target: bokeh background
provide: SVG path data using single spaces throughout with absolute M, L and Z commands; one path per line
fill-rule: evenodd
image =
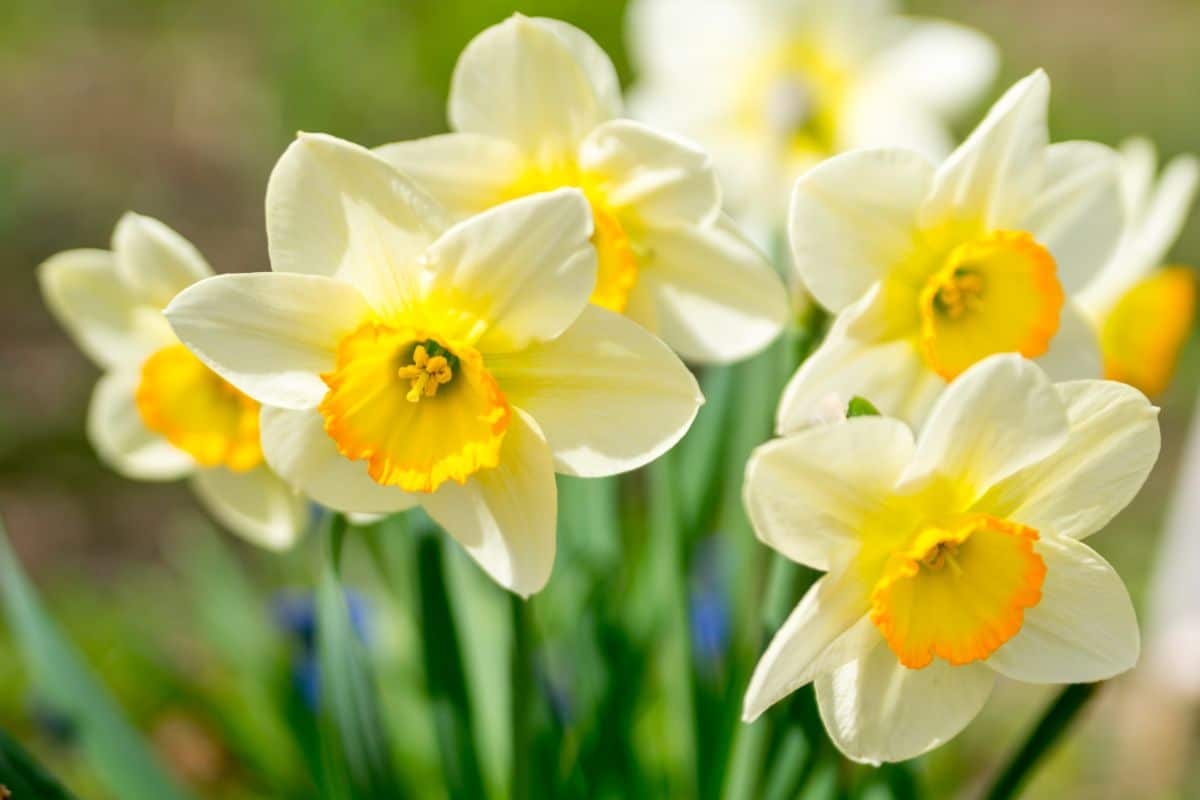
M 312 574 L 307 557 L 269 558 L 207 530 L 185 486 L 132 484 L 103 469 L 84 440 L 87 398 L 97 375 L 46 313 L 35 283 L 35 266 L 57 250 L 106 246 L 114 223 L 126 208 L 159 217 L 195 243 L 219 272 L 266 269 L 262 199 L 269 169 L 297 130 L 323 131 L 369 145 L 441 132 L 449 77 L 458 52 L 476 32 L 513 12 L 560 17 L 590 32 L 613 57 L 625 83 L 634 80 L 623 43 L 624 2 L 584 0 L 275 0 L 233 4 L 201 0 L 0 0 L 0 506 L 16 548 L 59 620 L 177 773 L 215 797 L 260 797 L 260 765 L 246 764 L 230 725 L 200 708 L 205 691 L 227 697 L 238 692 L 220 658 L 222 604 L 200 588 L 208 578 L 238 584 L 226 593 L 255 598 L 285 644 L 304 612 L 288 606 Z M 1053 79 L 1052 130 L 1054 139 L 1088 138 L 1114 144 L 1135 133 L 1152 137 L 1164 155 L 1200 150 L 1200 2 L 1186 0 L 912 0 L 912 12 L 948 17 L 979 28 L 999 42 L 1005 60 L 992 99 L 1013 80 L 1042 65 Z M 1200 760 L 1194 701 L 1146 665 L 1108 687 L 1028 790 L 1034 798 L 1200 797 Z M 1092 543 L 1117 566 L 1144 611 L 1164 521 L 1177 491 L 1200 493 L 1200 485 L 1180 486 L 1179 466 L 1200 381 L 1200 350 L 1190 342 L 1173 388 L 1162 400 L 1163 456 L 1149 484 L 1135 503 Z M 1049 696 L 1047 688 L 1004 685 L 965 735 L 927 760 L 922 768 L 931 786 L 970 786 L 1000 761 Z M 104 796 L 71 749 L 71 735 L 29 691 L 29 680 L 0 625 L 0 726 L 12 732 L 87 797 Z M 393 657 L 384 664 L 417 689 L 403 615 L 388 612 L 398 602 L 364 578 L 364 605 L 374 608 L 372 637 Z M 401 700 L 387 710 L 403 737 L 407 770 L 415 776 L 435 765 L 428 722 Z M 1179 263 L 1200 265 L 1200 220 L 1194 216 L 1174 254 Z M 484 759 L 500 764 L 512 757 L 500 742 Z

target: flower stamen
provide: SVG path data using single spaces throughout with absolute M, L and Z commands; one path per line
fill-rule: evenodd
M 984 291 L 984 279 L 981 274 L 968 268 L 959 268 L 942 278 L 934 297 L 935 308 L 941 313 L 953 320 L 961 319 L 966 313 L 978 311 L 982 304 Z
M 451 360 L 454 356 L 431 339 L 416 346 L 412 354 L 413 363 L 402 367 L 398 371 L 398 378 L 411 381 L 410 390 L 405 396 L 409 403 L 418 403 L 422 397 L 435 397 L 440 386 L 450 383 L 454 376 Z

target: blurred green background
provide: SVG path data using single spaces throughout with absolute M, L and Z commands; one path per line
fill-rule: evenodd
M 476 32 L 515 11 L 563 18 L 590 32 L 613 57 L 626 83 L 634 79 L 623 44 L 623 2 L 474 0 L 279 0 L 233 3 L 189 0 L 0 0 L 0 380 L 0 505 L 15 546 L 58 618 L 175 771 L 211 797 L 260 797 L 264 764 L 247 762 L 237 728 L 202 704 L 207 691 L 228 701 L 242 691 L 220 650 L 223 607 L 214 595 L 245 596 L 260 607 L 267 627 L 278 610 L 277 590 L 306 587 L 313 571 L 306 552 L 278 560 L 206 532 L 186 486 L 133 484 L 100 466 L 82 435 L 87 399 L 97 375 L 46 314 L 34 280 L 35 265 L 57 250 L 104 246 L 120 213 L 130 208 L 162 219 L 196 244 L 219 272 L 266 269 L 262 200 L 269 169 L 297 130 L 323 131 L 369 145 L 442 131 L 448 79 L 458 52 Z M 992 93 L 1040 65 L 1054 81 L 1052 125 L 1054 139 L 1087 138 L 1114 144 L 1135 133 L 1152 137 L 1164 155 L 1200 149 L 1200 3 L 1189 0 L 922 0 L 909 3 L 911 11 L 956 19 L 991 34 L 1003 51 L 1002 75 Z M 1029 790 L 1030 798 L 1200 797 L 1195 702 L 1168 696 L 1139 670 L 1110 686 Z M 1200 378 L 1200 352 L 1192 341 L 1163 408 L 1164 452 L 1150 484 L 1131 508 L 1092 542 L 1125 576 L 1141 609 Z M 1043 688 L 1004 685 L 966 735 L 929 758 L 923 768 L 934 786 L 969 786 L 999 762 L 1048 696 Z M 48 709 L 40 708 L 4 629 L 0 627 L 0 722 L 87 796 L 103 797 Z M 364 573 L 362 590 L 374 609 L 382 669 L 419 692 L 410 626 L 399 599 Z M 430 723 L 401 698 L 387 709 L 411 778 L 436 769 Z M 507 613 L 464 561 L 457 566 L 482 615 Z M 1193 218 L 1174 255 L 1181 263 L 1200 264 L 1200 220 Z M 484 747 L 484 761 L 502 765 L 510 756 L 502 741 Z M 537 608 L 544 625 L 568 627 L 547 601 Z M 244 585 L 222 587 L 229 564 L 238 564 Z M 503 715 L 484 700 L 479 715 Z

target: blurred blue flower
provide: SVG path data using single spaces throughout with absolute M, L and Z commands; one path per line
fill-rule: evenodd
M 317 623 L 316 595 L 310 591 L 284 591 L 276 594 L 273 600 L 273 616 L 277 625 L 293 638 L 292 673 L 294 686 L 306 705 L 314 712 L 318 710 L 320 697 L 320 677 L 316 649 Z M 352 626 L 360 641 L 369 647 L 372 610 L 366 599 L 357 592 L 346 590 L 345 597 Z
M 701 669 L 710 672 L 718 668 L 722 662 L 729 643 L 731 621 L 729 592 L 721 568 L 722 563 L 727 563 L 727 542 L 721 537 L 714 535 L 700 541 L 697 545 L 690 577 L 689 617 L 692 636 L 693 656 Z
M 31 720 L 35 728 L 57 747 L 70 747 L 75 743 L 78 737 L 78 728 L 74 719 L 51 704 L 35 696 L 29 700 L 28 711 Z
M 571 681 L 565 670 L 554 670 L 548 665 L 549 655 L 543 653 L 544 658 L 535 657 L 533 663 L 535 679 L 543 695 L 558 726 L 563 729 L 569 727 L 574 719 L 574 699 L 570 686 Z

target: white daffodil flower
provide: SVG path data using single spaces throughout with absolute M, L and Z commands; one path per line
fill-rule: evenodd
M 954 145 L 945 122 L 978 101 L 993 79 L 998 59 L 994 46 L 978 32 L 947 22 L 900 16 L 889 0 L 633 0 L 628 23 L 632 57 L 639 70 L 639 83 L 630 96 L 634 116 L 694 138 L 713 153 L 724 184 L 729 187 L 729 207 L 749 222 L 773 230 L 781 225 L 791 184 L 802 172 L 830 155 L 860 147 L 903 146 L 940 161 Z
M 511 199 L 561 187 L 579 187 L 589 201 L 594 223 L 592 240 L 599 262 L 592 302 L 627 316 L 662 338 L 685 359 L 699 363 L 732 362 L 762 350 L 780 331 L 789 309 L 786 290 L 761 253 L 721 210 L 721 194 L 709 157 L 689 143 L 621 118 L 622 104 L 617 74 L 607 55 L 585 32 L 559 21 L 515 16 L 482 32 L 464 49 L 455 68 L 449 101 L 450 134 L 383 146 L 378 153 L 427 188 L 459 220 Z
M 211 277 L 179 295 L 165 312 L 176 333 L 206 364 L 263 406 L 262 439 L 267 461 L 286 479 L 327 507 L 349 512 L 390 513 L 421 504 L 499 584 L 526 597 L 546 584 L 555 558 L 556 473 L 601 477 L 635 468 L 661 455 L 685 433 L 703 400 L 695 379 L 664 343 L 622 316 L 588 303 L 597 275 L 591 209 L 578 190 L 559 190 L 514 200 L 457 223 L 411 179 L 366 149 L 323 135 L 302 135 L 281 157 L 267 187 L 267 227 L 273 273 Z
M 39 280 L 48 307 L 79 346 L 104 372 L 93 393 L 88 416 L 88 435 L 99 456 L 117 472 L 137 480 L 172 480 L 188 476 L 199 499 L 222 524 L 254 543 L 274 550 L 290 547 L 304 530 L 308 504 L 265 465 L 259 441 L 259 405 L 205 367 L 174 335 L 161 311 L 179 291 L 214 274 L 202 255 L 180 235 L 155 219 L 127 212 L 115 228 L 111 250 L 71 250 L 53 256 L 39 267 Z
M 822 719 L 836 745 L 852 759 L 874 763 L 912 758 L 952 738 L 981 710 L 997 674 L 1032 683 L 1092 682 L 1129 670 L 1139 657 L 1139 633 L 1130 597 L 1115 571 L 1081 540 L 1101 528 L 1135 496 L 1159 455 L 1157 411 L 1137 390 L 1118 382 L 1080 381 L 1053 385 L 1036 364 L 1012 354 L 992 357 L 969 369 L 943 393 L 918 437 L 899 420 L 871 415 L 811 428 L 759 447 L 747 466 L 744 498 L 759 539 L 788 558 L 825 572 L 779 630 L 757 666 L 745 698 L 744 716 L 749 721 L 799 687 L 813 681 Z
M 1131 384 L 1153 398 L 1163 393 L 1171 381 L 1181 349 L 1191 330 L 1195 304 L 1195 274 L 1186 266 L 1163 266 L 1189 215 L 1200 179 L 1200 163 L 1193 156 L 1180 156 L 1169 162 L 1156 182 L 1157 157 L 1154 146 L 1144 139 L 1126 141 L 1121 151 L 1123 196 L 1127 215 L 1127 228 L 1112 259 L 1078 295 L 1078 301 L 1099 332 L 1106 377 Z
M 1046 117 L 1050 84 L 1040 70 L 1015 85 L 992 109 L 983 122 L 939 168 L 912 151 L 888 149 L 857 151 L 833 157 L 798 180 L 791 207 L 790 236 L 796 269 L 817 301 L 838 315 L 825 341 L 792 379 L 784 393 L 777 422 L 781 432 L 802 427 L 831 396 L 844 405 L 854 394 L 869 398 L 883 414 L 918 423 L 948 382 L 986 356 L 1011 351 L 1039 361 L 1055 380 L 1102 377 L 1100 350 L 1094 330 L 1072 299 L 1113 253 L 1124 222 L 1117 154 L 1091 141 L 1048 144 Z

